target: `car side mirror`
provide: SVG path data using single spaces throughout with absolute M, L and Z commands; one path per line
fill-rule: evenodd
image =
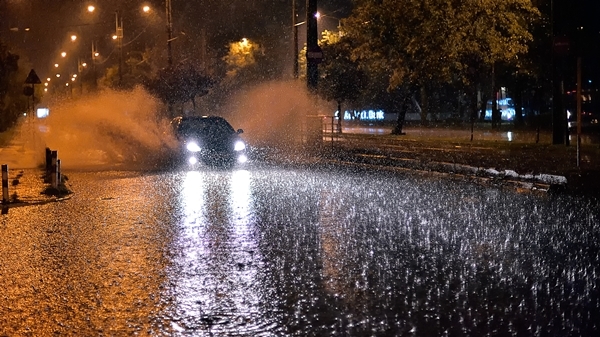
M 237 134 L 242 134 L 244 132 L 243 129 L 238 129 L 237 132 Z

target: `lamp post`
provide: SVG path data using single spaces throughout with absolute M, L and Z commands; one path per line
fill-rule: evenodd
M 169 66 L 171 66 L 173 62 L 171 43 L 173 39 L 172 36 L 172 17 L 171 4 L 171 0 L 167 0 L 165 1 L 166 9 L 166 17 L 167 41 L 168 63 Z
M 307 11 L 306 15 L 307 33 L 307 86 L 310 92 L 315 92 L 318 84 L 318 66 L 320 49 L 318 45 L 317 16 L 317 0 L 307 0 Z
M 79 79 L 80 91 L 80 95 L 83 95 L 83 84 L 82 75 L 83 69 L 87 67 L 87 63 L 86 62 L 82 62 L 80 58 L 78 58 L 77 73 Z
M 298 26 L 301 25 L 296 23 L 296 15 L 297 17 L 296 8 L 296 0 L 292 0 L 292 18 L 293 40 L 293 78 L 296 79 L 298 78 L 298 70 L 299 66 L 298 57 Z
M 116 31 L 115 38 L 117 42 L 118 51 L 119 55 L 118 68 L 119 81 L 118 83 L 120 88 L 122 84 L 122 58 L 123 36 L 123 21 L 122 17 L 119 17 L 119 14 L 117 10 L 115 13 L 115 27 Z
M 97 52 L 96 46 L 94 41 L 92 41 L 92 46 L 91 55 L 92 65 L 93 79 L 93 83 L 94 89 L 97 85 L 97 78 L 96 63 L 96 59 L 99 55 L 98 50 Z

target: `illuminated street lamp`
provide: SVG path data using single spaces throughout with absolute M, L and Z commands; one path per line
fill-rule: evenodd
M 58 68 L 60 66 L 58 65 L 60 64 L 56 63 L 54 64 L 55 68 Z
M 73 34 L 73 35 L 70 36 L 71 41 L 73 41 L 73 42 L 77 40 L 77 36 Z
M 87 10 L 87 11 L 91 13 L 95 11 L 95 6 L 91 5 L 88 5 Z
M 56 75 L 57 78 L 61 77 L 61 76 L 58 72 Z
M 61 57 L 65 58 L 67 54 L 66 52 L 61 52 Z
M 49 76 L 46 80 L 48 81 L 46 82 L 50 82 L 51 80 L 51 79 Z
M 149 13 L 151 9 L 148 5 L 146 5 L 142 7 L 142 11 L 145 13 Z

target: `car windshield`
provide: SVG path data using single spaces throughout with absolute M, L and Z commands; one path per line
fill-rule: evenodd
M 218 117 L 200 117 L 198 118 L 183 118 L 179 124 L 177 130 L 178 133 L 185 136 L 192 135 L 208 136 L 209 137 L 221 134 L 230 134 L 235 133 L 233 128 L 225 119 Z

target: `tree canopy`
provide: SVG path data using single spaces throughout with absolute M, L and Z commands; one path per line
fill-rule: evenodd
M 352 40 L 342 37 L 337 33 L 333 33 L 325 31 L 319 44 L 322 48 L 324 55 L 324 59 L 320 66 L 320 76 L 318 84 L 318 94 L 327 100 L 332 100 L 340 103 L 354 100 L 358 98 L 365 81 L 365 76 L 363 72 L 359 67 L 357 62 L 351 58 L 352 46 Z
M 22 92 L 23 82 L 26 78 L 26 74 L 23 75 L 23 70 L 19 68 L 19 56 L 10 52 L 7 46 L 0 41 L 0 132 L 3 131 L 14 124 L 20 115 L 25 109 L 25 97 Z
M 155 79 L 148 85 L 150 92 L 154 94 L 162 100 L 170 104 L 192 102 L 195 110 L 195 97 L 206 95 L 214 83 L 212 79 L 196 69 L 192 64 L 186 63 L 180 63 L 178 65 L 161 69 Z
M 529 0 L 465 0 L 461 1 L 449 0 L 359 0 L 350 18 L 343 20 L 343 26 L 349 37 L 356 41 L 357 45 L 353 53 L 353 58 L 367 62 L 373 67 L 386 70 L 390 75 L 389 85 L 390 90 L 404 84 L 420 85 L 428 81 L 449 82 L 456 79 L 467 81 L 467 72 L 473 59 L 480 64 L 492 64 L 499 61 L 510 62 L 527 51 L 527 45 L 532 39 L 528 26 L 540 14 Z

